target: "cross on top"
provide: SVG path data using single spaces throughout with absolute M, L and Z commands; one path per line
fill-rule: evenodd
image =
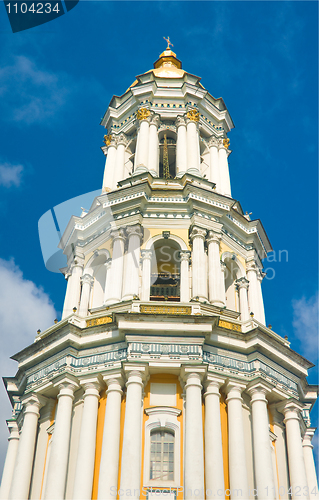
M 163 37 L 164 39 L 167 43 L 167 49 L 165 50 L 170 50 L 170 45 L 173 47 L 174 46 L 171 42 L 169 37 L 165 38 L 166 37 Z

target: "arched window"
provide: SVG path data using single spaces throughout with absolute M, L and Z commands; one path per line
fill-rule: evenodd
M 174 445 L 175 437 L 173 431 L 155 429 L 151 432 L 150 453 L 150 480 L 170 481 L 174 481 Z
M 152 271 L 152 284 L 150 292 L 150 300 L 155 301 L 161 301 L 165 300 L 170 301 L 180 301 L 180 259 L 179 255 L 180 247 L 176 242 L 170 239 L 162 239 L 155 242 L 154 247 L 155 255 L 156 259 L 154 261 Z
M 164 166 L 165 162 L 168 162 L 168 166 L 169 172 L 171 178 L 175 178 L 176 174 L 176 133 L 170 130 L 164 130 L 159 133 L 159 177 L 161 178 L 165 177 L 164 172 Z

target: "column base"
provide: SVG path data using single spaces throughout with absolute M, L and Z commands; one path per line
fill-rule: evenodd
M 191 298 L 192 301 L 204 303 L 205 301 L 208 305 L 209 303 L 208 298 L 203 296 L 196 296 Z
M 103 305 L 106 306 L 121 302 L 122 300 L 123 299 L 115 298 L 111 298 L 106 301 L 105 301 Z
M 226 304 L 222 301 L 218 299 L 214 299 L 210 301 L 211 304 L 218 307 L 225 308 Z

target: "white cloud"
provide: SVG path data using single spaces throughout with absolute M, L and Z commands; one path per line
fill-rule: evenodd
M 38 329 L 44 330 L 53 324 L 56 313 L 53 305 L 49 297 L 43 290 L 31 281 L 24 279 L 21 271 L 13 260 L 7 261 L 0 258 L 0 302 L 1 306 L 0 311 L 0 336 L 1 344 L 0 357 L 1 377 L 6 376 L 13 376 L 17 370 L 17 363 L 9 358 L 11 356 L 29 345 L 33 342 Z M 1 383 L 0 392 L 0 477 L 3 466 L 7 447 L 7 440 L 8 434 L 5 420 L 11 417 L 11 405 L 3 385 Z
M 20 185 L 22 176 L 23 168 L 23 166 L 19 164 L 15 165 L 5 162 L 4 163 L 0 163 L 0 186 L 9 187 L 14 186 L 18 187 Z
M 293 325 L 295 337 L 301 342 L 301 352 L 313 362 L 318 361 L 318 293 L 308 299 L 305 296 L 298 300 L 293 300 L 292 304 L 293 308 Z
M 69 76 L 63 73 L 55 73 L 39 67 L 34 61 L 25 56 L 14 56 L 12 61 L 2 64 L 0 71 L 0 93 L 2 105 L 1 105 L 4 115 L 7 119 L 28 124 L 39 123 L 49 120 L 59 112 L 66 102 L 68 96 L 72 87 Z

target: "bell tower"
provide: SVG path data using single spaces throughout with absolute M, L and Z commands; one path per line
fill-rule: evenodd
M 196 499 L 255 498 L 273 500 L 298 496 L 301 490 L 307 499 L 319 498 L 311 441 L 315 429 L 311 426 L 310 411 L 318 395 L 318 387 L 307 383 L 307 372 L 314 365 L 290 348 L 290 343 L 266 324 L 262 291 L 263 261 L 272 247 L 259 219 L 251 220 L 231 193 L 229 166 L 230 144 L 229 134 L 234 126 L 223 99 L 211 96 L 198 77 L 185 71 L 169 44 L 150 70 L 138 76 L 122 96 L 113 96 L 101 123 L 105 130 L 102 152 L 106 157 L 101 194 L 95 198 L 89 211 L 71 219 L 59 244 L 67 258 L 65 298 L 62 319 L 37 336 L 34 343 L 13 357 L 20 365 L 16 376 L 4 380 L 14 411 L 8 422 L 10 436 L 1 489 L 1 499 L 150 499 Z

